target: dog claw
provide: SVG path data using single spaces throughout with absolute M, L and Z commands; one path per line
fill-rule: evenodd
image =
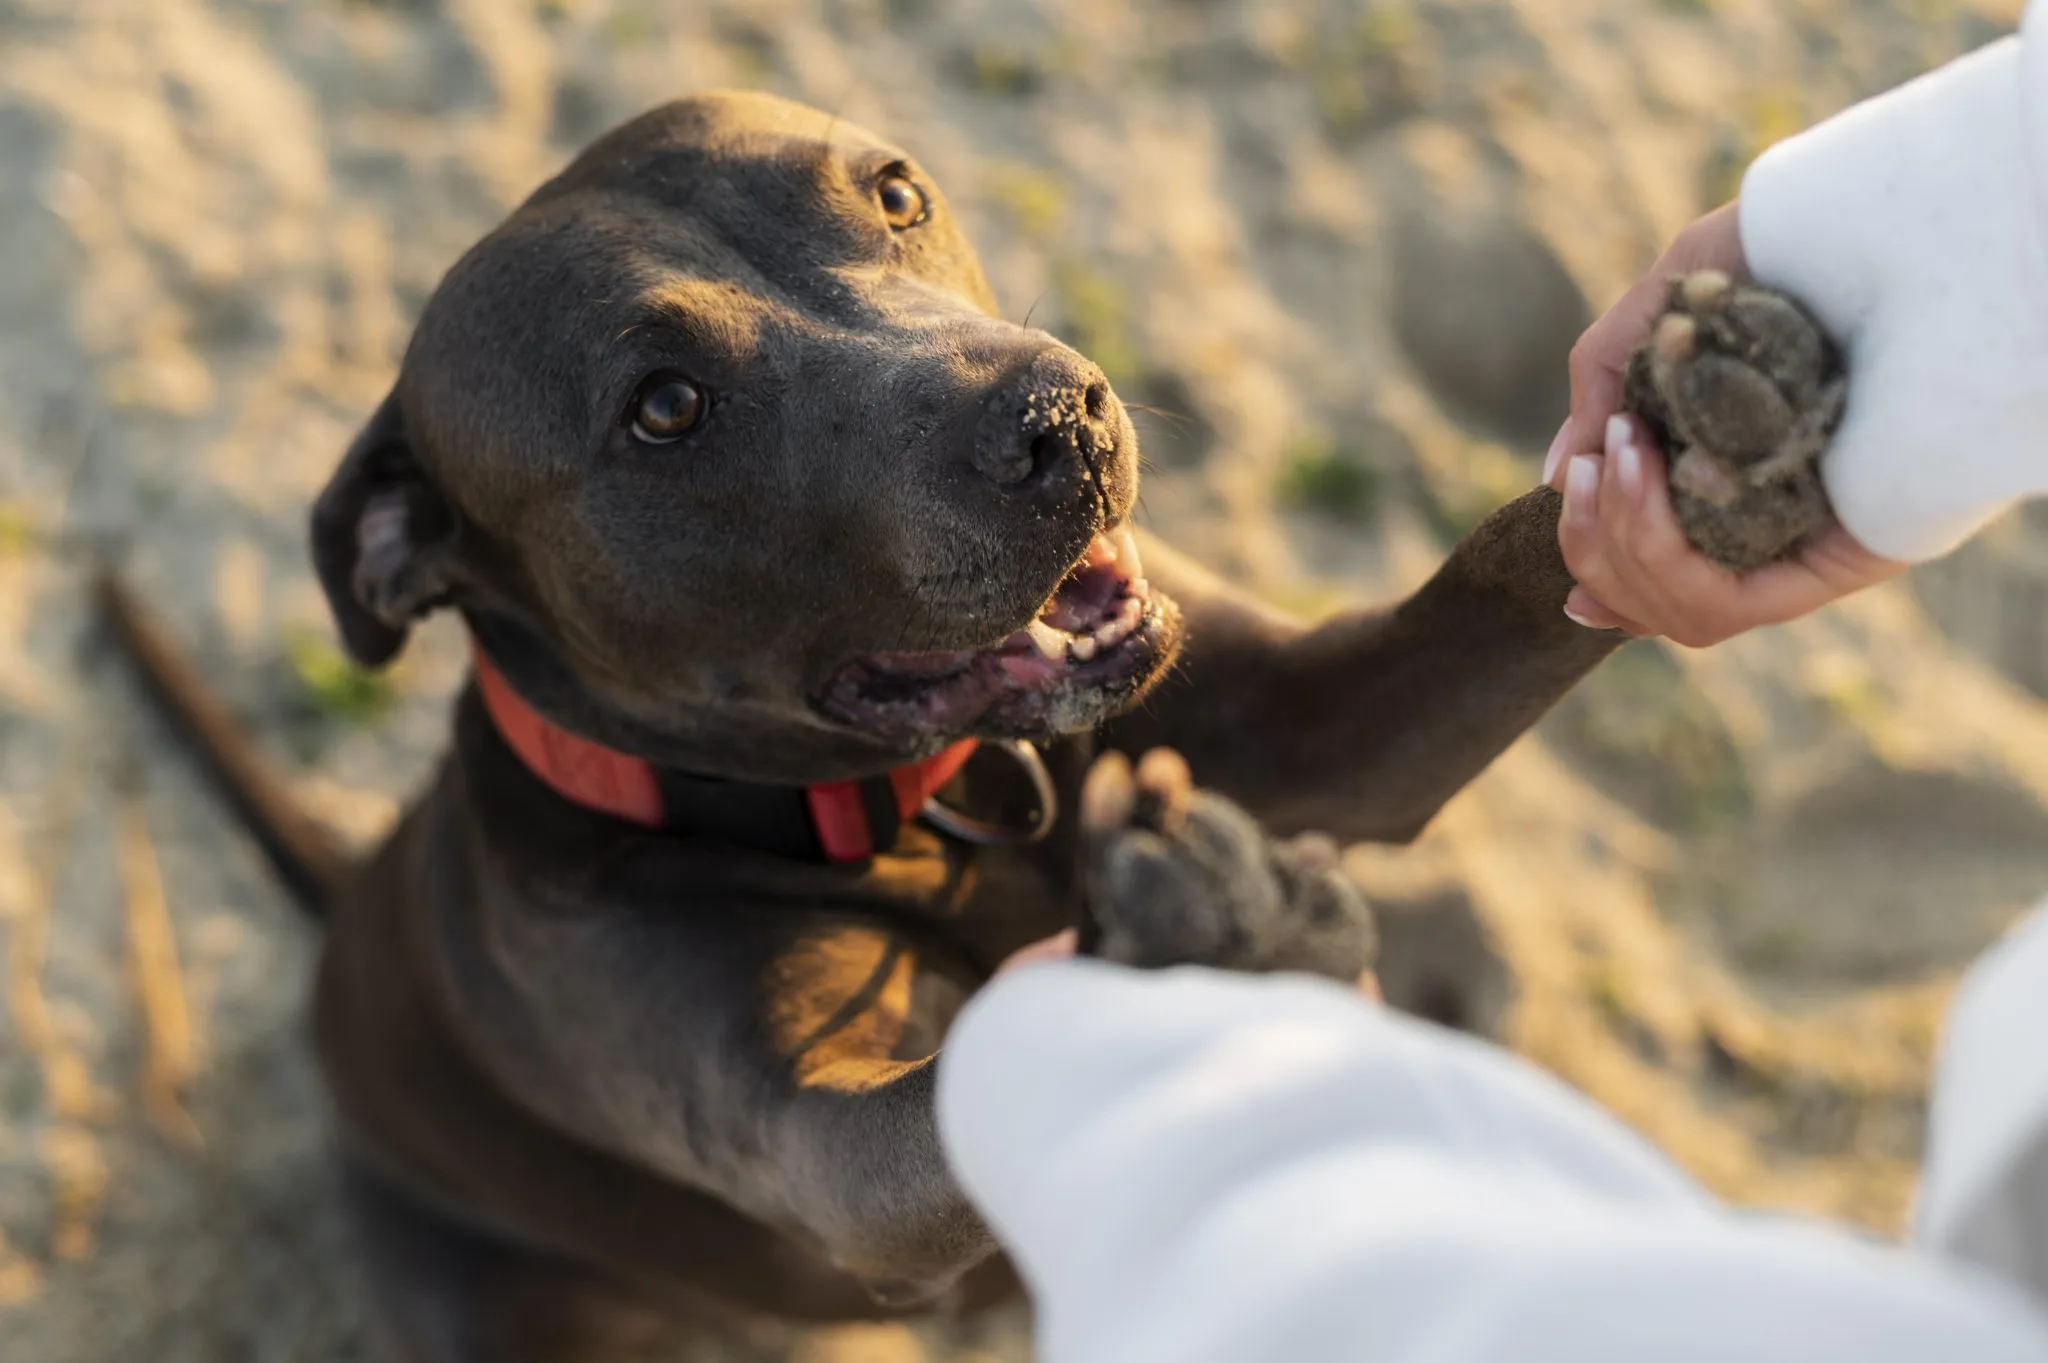
M 1178 835 L 1185 822 L 1187 806 L 1194 792 L 1193 778 L 1185 759 L 1176 751 L 1166 748 L 1155 748 L 1143 755 L 1136 768 L 1137 819 L 1172 836 Z
M 1139 786 L 1165 794 L 1184 795 L 1193 785 L 1191 770 L 1183 757 L 1175 750 L 1168 748 L 1154 748 L 1145 753 L 1135 769 Z
M 1135 765 L 1116 752 L 1099 759 L 1081 789 L 1085 881 L 1103 958 L 1143 969 L 1193 965 L 1252 971 L 1302 971 L 1351 982 L 1370 967 L 1377 939 L 1370 908 L 1345 876 L 1339 844 L 1325 836 L 1309 834 L 1281 844 L 1270 839 L 1251 816 L 1223 796 L 1195 788 L 1187 762 L 1171 749 L 1153 749 Z
M 1660 358 L 1668 362 L 1678 362 L 1692 358 L 1697 351 L 1698 339 L 1698 327 L 1692 318 L 1681 314 L 1671 314 L 1659 321 L 1654 334 L 1654 344 Z
M 1130 761 L 1121 753 L 1112 751 L 1097 759 L 1083 783 L 1079 805 L 1081 825 L 1085 833 L 1104 835 L 1127 826 L 1136 812 L 1137 790 Z
M 1680 299 L 1684 306 L 1695 311 L 1717 311 L 1725 305 L 1733 293 L 1733 279 L 1722 271 L 1708 269 L 1695 272 L 1685 277 L 1679 284 Z

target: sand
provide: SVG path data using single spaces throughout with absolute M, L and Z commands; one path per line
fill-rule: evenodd
M 2018 0 L 1147 0 L 761 0 L 0 0 L 0 904 L 10 963 L 0 1045 L 0 1357 L 45 1360 L 353 1359 L 364 1355 L 299 1018 L 314 935 L 83 630 L 81 553 L 111 538 L 269 749 L 338 825 L 372 838 L 436 757 L 462 656 L 452 629 L 428 628 L 383 691 L 337 673 L 301 543 L 304 507 L 391 378 L 411 317 L 455 255 L 605 125 L 678 93 L 730 84 L 769 88 L 835 109 L 911 147 L 964 213 L 1005 306 L 1081 344 L 1142 404 L 1150 523 L 1280 602 L 1311 615 L 1411 588 L 1475 516 L 1528 485 L 1562 411 L 1563 356 L 1579 328 L 1771 140 L 2010 28 Z M 2048 888 L 2047 519 L 2014 518 L 1950 563 L 1806 621 L 1699 654 L 1640 644 L 1618 658 L 1456 802 L 1415 848 L 1355 855 L 1387 912 L 1389 992 L 1501 1038 L 1597 1097 L 1727 1196 L 1899 1230 L 1908 1209 L 1939 1011 L 1959 968 Z M 1020 1314 L 979 1326 L 866 1329 L 707 1342 L 694 1357 L 883 1363 L 1026 1357 Z

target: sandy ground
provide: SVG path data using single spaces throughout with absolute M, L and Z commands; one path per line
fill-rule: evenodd
M 312 941 L 256 858 L 83 636 L 79 546 L 111 534 L 263 740 L 337 823 L 373 836 L 435 756 L 461 660 L 451 630 L 430 628 L 384 691 L 336 674 L 301 545 L 302 509 L 391 377 L 411 317 L 451 259 L 596 131 L 672 94 L 727 84 L 773 88 L 837 110 L 912 147 L 968 217 L 1002 299 L 1086 347 L 1146 416 L 1151 521 L 1278 601 L 1311 613 L 1412 586 L 1477 514 L 1526 486 L 1561 413 L 1562 358 L 1576 331 L 1769 141 L 2011 27 L 2018 0 L 1147 0 L 760 0 L 0 0 L 0 895 L 10 962 L 0 1069 L 0 1357 L 28 1360 L 345 1360 L 362 1354 L 298 1019 Z M 1632 647 L 1458 801 L 1415 849 L 1356 856 L 1388 912 L 1389 989 L 1409 1004 L 1461 1013 L 1598 1097 L 1727 1195 L 1898 1229 L 1908 1206 L 1937 1017 L 1956 971 L 2048 885 L 2047 522 L 2013 519 L 1952 563 L 1808 621 L 1701 654 Z M 884 1363 L 1025 1357 L 1022 1320 L 980 1326 L 786 1334 L 708 1345 L 698 1357 Z

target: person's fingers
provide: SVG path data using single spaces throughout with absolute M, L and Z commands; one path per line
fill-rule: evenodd
M 1579 586 L 1567 604 L 1567 615 L 1589 628 L 1613 628 L 1618 617 L 1605 598 L 1619 583 L 1608 562 L 1609 542 L 1602 520 L 1601 494 L 1604 483 L 1604 458 L 1588 455 L 1572 455 L 1559 479 L 1563 486 L 1563 504 L 1558 531 L 1560 548 L 1567 567 Z
M 1646 427 L 1636 418 L 1618 415 L 1609 421 L 1608 461 L 1616 470 L 1615 481 L 1627 494 L 1616 498 L 1614 516 L 1602 515 L 1614 545 L 1613 559 L 1657 597 L 1675 600 L 1713 591 L 1731 577 L 1696 550 L 1677 521 L 1670 494 L 1668 465 L 1664 453 L 1655 446 Z
M 1573 357 L 1574 410 L 1546 458 L 1545 481 L 1564 495 L 1558 542 L 1577 585 L 1566 600 L 1565 613 L 1585 627 L 1665 636 L 1684 646 L 1705 647 L 1762 625 L 1786 622 L 1904 571 L 1904 565 L 1873 555 L 1839 527 L 1816 540 L 1795 558 L 1742 575 L 1729 571 L 1696 550 L 1679 524 L 1670 499 L 1669 466 L 1640 420 L 1614 412 L 1627 364 L 1663 307 L 1665 280 L 1702 268 L 1713 267 L 1739 277 L 1747 275 L 1734 204 L 1682 233 L 1655 271 L 1582 337 Z
M 1618 408 L 1628 364 L 1633 353 L 1648 339 L 1652 326 L 1665 307 L 1669 279 L 1701 269 L 1716 268 L 1738 278 L 1748 275 L 1740 238 L 1738 206 L 1731 202 L 1683 230 L 1652 269 L 1586 331 L 1572 350 L 1568 365 L 1571 389 L 1570 415 L 1546 462 L 1544 482 L 1562 492 L 1567 462 L 1572 455 L 1594 453 L 1605 443 L 1605 424 Z
M 1684 647 L 1706 648 L 1757 627 L 1798 619 L 1853 592 L 1895 576 L 1906 566 L 1872 556 L 1843 531 L 1832 531 L 1798 557 L 1739 575 L 1718 565 L 1693 549 L 1678 527 L 1660 488 L 1647 488 L 1628 551 L 1611 549 L 1591 590 L 1609 594 L 1604 599 L 1610 612 L 1635 620 L 1630 632 L 1661 635 Z M 1656 465 L 1645 463 L 1653 477 Z
M 1606 443 L 1608 462 L 1612 470 L 1615 497 L 1622 515 L 1632 518 L 1635 511 L 1644 501 L 1645 485 L 1646 441 L 1638 438 L 1638 424 L 1634 418 L 1617 414 L 1607 422 Z
M 1660 279 L 1646 278 L 1629 291 L 1612 309 L 1584 333 L 1567 360 L 1571 387 L 1571 413 L 1561 437 L 1552 477 L 1562 477 L 1571 456 L 1595 453 L 1602 447 L 1605 420 L 1618 407 L 1627 366 L 1661 307 L 1664 289 Z M 1562 490 L 1562 484 L 1553 480 L 1551 484 Z
M 1636 556 L 1634 542 L 1644 500 L 1646 432 L 1639 440 L 1634 418 L 1616 414 L 1607 420 L 1599 504 L 1601 530 L 1607 541 L 1609 562 L 1618 568 L 1631 563 Z
M 1844 526 L 1837 524 L 1809 544 L 1799 555 L 1799 561 L 1823 579 L 1847 592 L 1890 579 L 1907 571 L 1909 564 L 1873 553 L 1853 537 Z
M 1706 647 L 1756 627 L 1797 619 L 1841 597 L 1901 573 L 1905 566 L 1869 553 L 1838 525 L 1792 559 L 1738 575 L 1707 558 L 1690 543 L 1673 510 L 1666 466 L 1639 422 L 1617 420 L 1609 461 L 1641 467 L 1642 494 L 1629 510 L 1629 523 L 1612 533 L 1617 547 L 1608 554 L 1616 569 L 1641 586 L 1636 605 L 1658 632 L 1687 647 Z
M 1599 493 L 1603 475 L 1604 458 L 1594 455 L 1576 454 L 1567 459 L 1562 489 L 1564 500 L 1562 523 L 1576 535 L 1590 537 L 1598 533 L 1600 516 Z
M 1581 571 L 1574 571 L 1579 583 L 1602 606 L 1609 617 L 1634 623 L 1648 618 L 1655 592 L 1646 595 L 1628 540 L 1643 493 L 1643 472 L 1640 450 L 1625 442 L 1610 441 L 1600 459 L 1588 461 L 1599 466 L 1599 482 L 1592 501 L 1596 509 L 1594 524 L 1588 535 L 1593 544 Z M 1609 429 L 1617 429 L 1629 418 L 1612 418 Z M 1583 508 L 1586 495 L 1582 485 L 1579 504 Z M 1578 523 L 1586 523 L 1583 510 Z
M 1632 633 L 1639 632 L 1637 627 L 1630 621 L 1611 610 L 1583 585 L 1573 587 L 1564 606 L 1565 616 L 1585 628 L 1596 630 L 1622 630 Z
M 1572 420 L 1568 416 L 1561 426 L 1547 453 L 1540 484 L 1561 490 L 1557 476 L 1571 441 L 1573 432 Z
M 995 974 L 1000 975 L 1035 964 L 1074 956 L 1078 949 L 1078 930 L 1068 929 L 1012 953 L 998 968 Z
M 1616 588 L 1620 583 L 1607 562 L 1608 548 L 1602 523 L 1601 496 L 1604 460 L 1591 456 L 1574 456 L 1565 475 L 1565 506 L 1560 518 L 1559 544 L 1569 570 L 1579 584 L 1569 595 L 1563 611 L 1577 624 L 1594 630 L 1621 629 L 1634 633 L 1641 632 L 1634 620 L 1599 595 L 1601 587 Z
M 1654 575 L 1645 569 L 1638 541 L 1643 538 L 1645 515 L 1661 494 L 1661 458 L 1647 444 L 1647 432 L 1638 435 L 1635 419 L 1618 415 L 1609 419 L 1600 502 L 1600 528 L 1606 545 L 1601 557 L 1603 574 L 1587 584 L 1611 612 L 1629 623 L 1632 634 L 1652 634 L 1666 599 Z
M 1604 548 L 1599 521 L 1598 492 L 1601 479 L 1601 460 L 1596 456 L 1574 455 L 1567 459 L 1558 480 L 1563 501 L 1558 530 L 1560 549 L 1573 578 L 1582 583 L 1599 571 L 1599 561 Z
M 1560 540 L 1568 566 L 1580 588 L 1567 603 L 1567 614 L 1591 627 L 1620 628 L 1637 635 L 1656 635 L 1673 612 L 1670 593 L 1643 561 L 1643 546 L 1657 550 L 1659 559 L 1669 558 L 1668 545 L 1675 543 L 1685 556 L 1692 553 L 1670 516 L 1662 460 L 1638 421 L 1618 415 L 1610 420 L 1607 452 L 1599 459 L 1577 456 L 1599 470 L 1597 490 L 1589 501 L 1586 485 L 1589 475 L 1582 471 L 1576 497 L 1567 495 L 1567 516 L 1561 521 Z
M 1908 566 L 1870 553 L 1838 526 L 1793 559 L 1761 568 L 1743 579 L 1739 611 L 1735 613 L 1741 629 L 1793 620 L 1854 592 L 1897 576 Z
M 1663 310 L 1667 288 L 1661 264 L 1635 284 L 1586 331 L 1572 351 L 1568 365 L 1571 380 L 1572 412 L 1581 447 L 1597 446 L 1601 438 L 1599 424 L 1588 424 L 1584 419 L 1596 409 L 1602 413 L 1614 411 L 1628 359 L 1649 335 L 1651 324 Z

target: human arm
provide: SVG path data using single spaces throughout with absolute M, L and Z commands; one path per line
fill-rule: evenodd
M 2048 6 L 2036 5 L 2024 36 L 1994 45 L 1773 148 L 1748 174 L 1740 202 L 1688 229 L 1653 273 L 1590 331 L 1573 354 L 1574 412 L 1545 476 L 1569 496 L 1559 536 L 1580 587 L 1571 604 L 1577 618 L 1701 644 L 1804 612 L 1952 548 L 2010 502 L 2048 488 L 2048 207 Z M 1609 426 L 1627 357 L 1646 337 L 1668 275 L 1703 266 L 1752 277 L 1800 298 L 1844 347 L 1850 372 L 1850 408 L 1823 465 L 1823 481 L 1844 527 L 1793 561 L 1742 578 L 1702 563 L 1674 538 L 1663 498 L 1631 496 L 1628 481 L 1658 483 L 1664 471 L 1659 450 L 1641 450 L 1648 476 L 1633 481 L 1610 451 Z
M 1041 964 L 1001 976 L 968 1007 L 950 1036 L 940 1072 L 940 1130 L 956 1170 L 1033 1287 L 1045 1363 L 1223 1363 L 1227 1360 L 1619 1363 L 1647 1358 L 1762 1363 L 1840 1356 L 1881 1363 L 2048 1358 L 2048 1331 L 2015 1299 L 1990 1286 L 1832 1233 L 1744 1219 L 1718 1207 L 1644 1143 L 1548 1077 L 1477 1042 L 1398 1017 L 1337 987 L 1299 979 L 1232 977 L 1195 969 L 1143 975 L 1094 961 Z
M 2048 1071 L 2039 1042 L 2048 1027 L 2048 907 L 2042 908 L 1974 966 L 1958 990 L 1946 1025 L 1930 1114 L 1928 1151 L 1916 1221 L 1916 1241 L 1927 1251 L 1977 1266 L 2016 1282 L 2048 1302 Z

